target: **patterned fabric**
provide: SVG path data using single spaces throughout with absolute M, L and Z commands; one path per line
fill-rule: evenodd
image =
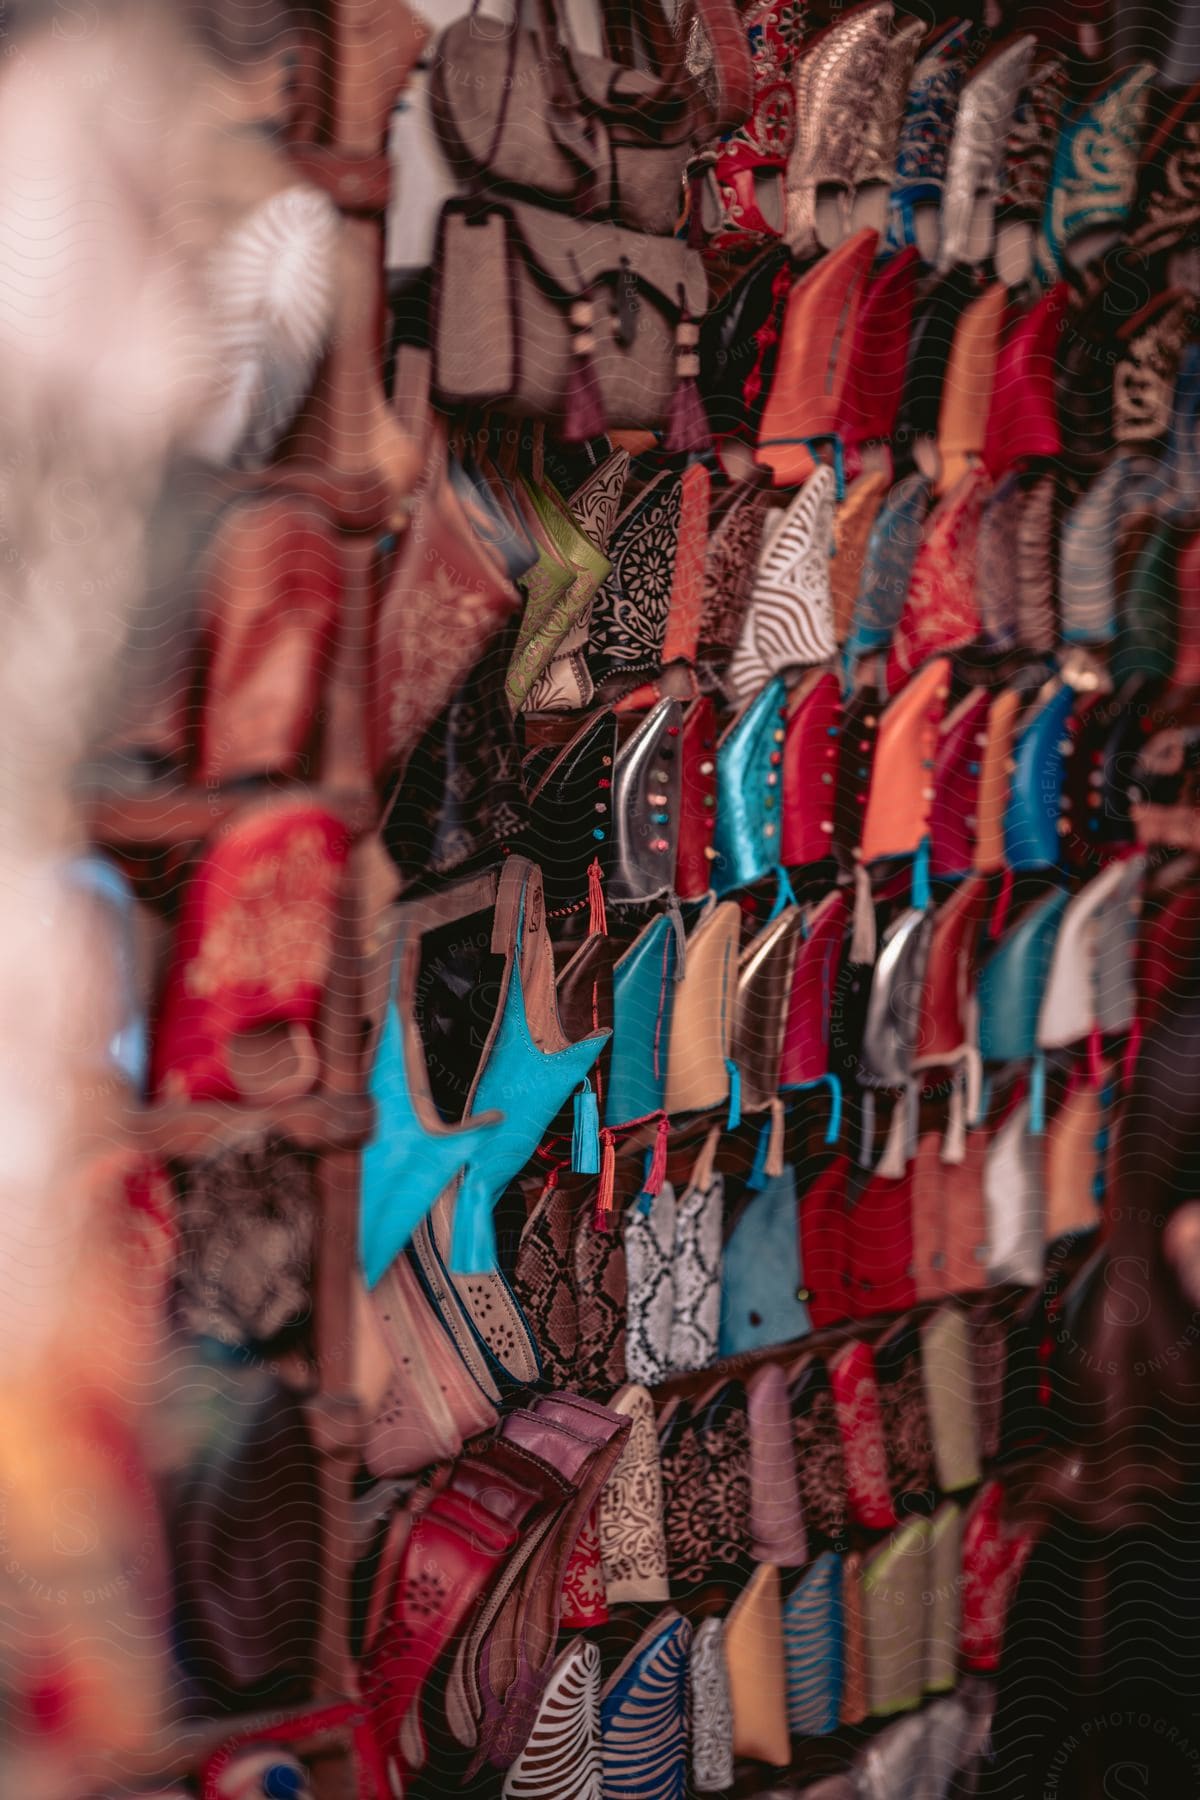
M 833 1393 L 824 1366 L 815 1356 L 805 1360 L 792 1376 L 793 1434 L 802 1511 L 809 1533 L 818 1533 L 833 1545 L 843 1543 L 847 1529 L 847 1477 Z
M 749 609 L 729 668 L 728 685 L 735 698 L 743 702 L 751 698 L 771 677 L 787 668 L 821 663 L 836 653 L 830 573 L 836 482 L 833 470 L 823 465 L 817 468 L 788 508 L 782 524 L 765 545 L 754 584 Z
M 545 1188 L 528 1219 L 520 1241 L 512 1278 L 512 1290 L 537 1344 L 544 1379 L 552 1389 L 569 1388 L 575 1379 L 575 1356 L 578 1338 L 578 1307 L 572 1280 L 571 1241 L 575 1207 L 571 1192 L 556 1181 Z
M 1050 178 L 1054 150 L 1069 84 L 1063 59 L 1052 52 L 1039 57 L 1020 96 L 1004 148 L 1004 167 L 997 207 L 998 216 L 1033 222 L 1040 218 Z
M 692 1636 L 691 1625 L 674 1613 L 667 1615 L 648 1646 L 614 1677 L 601 1702 L 603 1789 L 605 1800 L 684 1800 L 687 1786 L 688 1667 Z
M 260 1148 L 225 1152 L 209 1161 L 188 1165 L 177 1180 L 180 1247 L 177 1269 L 180 1310 L 185 1329 L 227 1345 L 263 1344 L 309 1320 L 312 1307 L 311 1282 L 317 1206 L 312 1159 L 273 1137 Z
M 967 69 L 966 49 L 971 26 L 965 21 L 940 36 L 918 60 L 914 70 L 898 146 L 887 242 L 890 249 L 901 249 L 915 243 L 913 209 L 919 203 L 939 204 L 959 100 Z
M 1173 299 L 1155 303 L 1148 317 L 1141 314 L 1129 331 L 1113 376 L 1113 433 L 1117 446 L 1148 445 L 1166 439 L 1172 423 L 1173 401 L 1182 355 L 1188 339 L 1195 302 L 1186 292 Z
M 976 598 L 976 563 L 979 528 L 990 482 L 981 469 L 971 469 L 944 498 L 928 520 L 923 539 L 914 559 L 906 604 L 895 631 L 887 671 L 888 692 L 894 693 L 915 669 L 931 655 L 970 642 L 978 633 L 980 624 Z
M 533 685 L 523 707 L 525 711 L 572 710 L 589 706 L 595 689 L 586 663 L 591 606 L 563 636 L 546 670 Z M 606 555 L 629 470 L 630 456 L 626 450 L 617 450 L 607 457 L 570 498 L 568 509 L 584 534 L 601 553 Z
M 586 1205 L 576 1221 L 572 1250 L 579 1325 L 574 1384 L 585 1393 L 608 1393 L 625 1381 L 626 1298 L 627 1284 L 625 1254 L 620 1231 L 596 1229 Z
M 807 0 L 762 0 L 747 20 L 755 90 L 754 109 L 749 120 L 721 142 L 711 176 L 720 219 L 707 233 L 708 246 L 723 253 L 752 249 L 779 236 L 782 223 L 782 173 L 794 143 L 796 118 L 795 99 L 789 80 L 793 59 L 807 28 Z M 778 214 L 769 220 L 760 209 L 759 192 L 763 173 L 775 174 Z
M 980 194 L 994 195 L 999 185 L 1006 139 L 1036 50 L 1036 37 L 1027 34 L 1012 40 L 980 63 L 963 89 L 950 150 L 941 207 L 940 269 L 947 270 L 970 259 L 977 198 Z
M 839 1354 L 830 1368 L 845 1459 L 848 1498 L 852 1515 L 861 1524 L 872 1529 L 884 1529 L 896 1521 L 888 1484 L 881 1409 L 870 1347 L 864 1344 L 853 1344 Z
M 670 1343 L 670 1364 L 675 1373 L 703 1369 L 716 1359 L 720 1317 L 721 1265 L 725 1180 L 715 1171 L 706 1185 L 690 1184 L 678 1199 L 676 1209 L 676 1235 L 674 1255 L 674 1307 Z
M 737 494 L 710 534 L 704 572 L 704 597 L 699 640 L 701 660 L 722 670 L 737 640 L 749 600 L 764 529 L 767 495 L 761 488 L 749 487 Z
M 1043 221 L 1043 237 L 1049 263 L 1055 274 L 1064 272 L 1066 249 L 1074 237 L 1092 229 L 1124 226 L 1135 194 L 1138 157 L 1144 133 L 1155 70 L 1152 64 L 1146 62 L 1120 74 L 1099 97 L 1089 100 L 1062 121 Z
M 597 1509 L 593 1508 L 583 1524 L 564 1573 L 560 1617 L 560 1628 L 585 1630 L 606 1623 L 609 1617 L 606 1588 L 603 1572 Z
M 896 1342 L 894 1361 L 881 1345 L 876 1348 L 877 1358 L 885 1358 L 886 1380 L 881 1366 L 879 1392 L 890 1485 L 894 1494 L 922 1495 L 931 1492 L 934 1482 L 933 1444 L 926 1399 L 920 1335 L 915 1326 L 903 1328 L 903 1342 Z
M 632 1385 L 621 1390 L 609 1403 L 612 1409 L 631 1419 L 630 1434 L 620 1458 L 603 1491 L 599 1505 L 599 1531 L 602 1563 L 607 1595 L 611 1604 L 665 1601 L 669 1596 L 667 1554 L 663 1522 L 663 1484 L 653 1402 L 646 1389 Z
M 1019 476 L 1014 472 L 1004 477 L 984 504 L 979 529 L 976 564 L 976 590 L 979 618 L 988 642 L 996 648 L 1011 648 L 1017 640 L 1017 626 L 1020 603 L 1018 550 L 1025 497 Z
M 706 1558 L 710 1568 L 740 1566 L 748 1563 L 751 1553 L 751 1501 L 749 1428 L 745 1392 L 740 1381 L 726 1382 L 705 1410 L 699 1424 L 699 1439 L 709 1505 L 710 1534 Z
M 843 1623 L 842 1573 L 841 1560 L 828 1550 L 817 1557 L 786 1601 L 783 1616 L 787 1679 L 789 1728 L 793 1737 L 828 1735 L 839 1728 L 842 1691 Z
M 884 75 L 889 45 L 890 5 L 864 5 L 855 9 L 819 37 L 798 63 L 794 78 L 796 101 L 796 139 L 786 172 L 786 241 L 795 254 L 806 254 L 817 248 L 816 213 L 819 186 L 832 183 L 847 191 L 852 188 L 860 161 L 863 117 L 872 111 Z
M 1193 91 L 1160 127 L 1139 173 L 1135 224 L 1130 233 L 1131 244 L 1147 255 L 1160 253 L 1191 237 L 1200 221 L 1200 106 Z
M 624 1226 L 628 1292 L 627 1305 L 626 1365 L 630 1380 L 652 1386 L 666 1379 L 672 1371 L 671 1348 L 675 1295 L 676 1205 L 673 1187 L 665 1181 L 656 1197 L 639 1196 L 626 1213 Z
M 682 485 L 679 477 L 666 471 L 646 487 L 617 522 L 609 552 L 613 570 L 596 594 L 592 609 L 588 656 L 590 673 L 596 685 L 611 678 L 625 685 L 635 677 L 655 673 L 660 669 L 673 582 L 682 503 Z
M 1017 638 L 1028 649 L 1046 653 L 1053 648 L 1057 634 L 1055 600 L 1054 523 L 1056 500 L 1056 477 L 1051 470 L 1038 476 L 1025 492 L 1018 520 L 1016 549 L 1017 563 Z
M 836 549 L 830 565 L 830 584 L 835 633 L 839 642 L 844 641 L 849 633 L 871 532 L 888 492 L 888 477 L 882 470 L 873 470 L 861 475 L 849 488 L 843 502 L 838 506 L 834 523 Z
M 602 1777 L 599 1722 L 600 1654 L 596 1644 L 582 1639 L 571 1643 L 555 1662 L 528 1743 L 506 1773 L 502 1790 L 503 1800 L 602 1800 Z
M 712 1529 L 712 1512 L 707 1485 L 707 1461 L 701 1449 L 696 1423 L 686 1402 L 680 1400 L 661 1425 L 659 1443 L 663 1488 L 663 1517 L 672 1592 L 684 1597 L 705 1578 L 708 1566 L 708 1552 Z
M 733 1786 L 734 1779 L 733 1736 L 733 1716 L 724 1644 L 724 1624 L 719 1618 L 707 1618 L 695 1630 L 690 1661 L 692 1740 L 692 1785 L 698 1793 L 721 1792 Z
M 924 523 L 931 499 L 931 487 L 927 478 L 915 472 L 894 485 L 876 519 L 868 540 L 846 655 L 849 667 L 860 656 L 886 647 L 903 611 L 913 565 L 921 543 Z

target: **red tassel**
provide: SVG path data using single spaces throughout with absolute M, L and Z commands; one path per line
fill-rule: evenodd
M 668 454 L 703 453 L 711 449 L 711 432 L 696 380 L 701 368 L 698 353 L 699 327 L 690 319 L 680 290 L 681 312 L 675 335 L 676 363 L 676 383 L 668 416 L 664 447 Z
M 670 1126 L 668 1117 L 664 1114 L 659 1119 L 652 1158 L 646 1177 L 643 1190 L 650 1198 L 655 1198 L 659 1193 L 665 1177 L 667 1161 L 667 1145 Z
M 594 306 L 589 298 L 573 302 L 569 315 L 573 332 L 572 347 L 572 365 L 566 388 L 563 435 L 566 442 L 583 443 L 605 434 L 606 424 L 603 403 L 591 355 L 595 347 L 594 324 Z
M 615 1194 L 615 1166 L 616 1158 L 614 1134 L 611 1129 L 602 1129 L 600 1135 L 602 1148 L 601 1167 L 594 1216 L 594 1228 L 599 1231 L 606 1231 L 610 1228 Z
M 588 935 L 607 935 L 607 924 L 603 890 L 602 872 L 598 858 L 594 858 L 588 870 L 589 926 Z

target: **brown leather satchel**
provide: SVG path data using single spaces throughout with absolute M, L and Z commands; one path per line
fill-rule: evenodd
M 695 322 L 707 308 L 707 283 L 701 255 L 675 238 L 651 236 L 594 219 L 578 218 L 519 201 L 450 202 L 440 221 L 430 322 L 434 388 L 444 409 L 501 404 L 511 413 L 565 425 L 567 437 L 591 437 L 610 429 L 656 426 L 665 421 L 679 380 L 693 380 Z
M 643 66 L 586 51 L 571 43 L 554 0 L 540 0 L 531 30 L 474 9 L 443 32 L 437 46 L 430 91 L 431 111 L 455 172 L 472 183 L 535 196 L 579 216 L 608 217 L 641 231 L 670 235 L 681 213 L 685 169 L 692 150 L 748 117 L 754 96 L 748 42 L 732 0 L 696 0 L 694 11 L 712 46 L 711 78 L 703 91 L 686 65 L 683 40 L 644 45 Z

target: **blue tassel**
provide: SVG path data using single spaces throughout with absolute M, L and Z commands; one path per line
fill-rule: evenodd
M 600 1153 L 598 1104 L 589 1079 L 585 1078 L 576 1092 L 574 1100 L 574 1122 L 572 1142 L 572 1168 L 575 1173 L 583 1175 L 597 1175 L 600 1171 Z
M 788 872 L 781 863 L 777 868 L 777 894 L 768 921 L 773 921 L 790 905 L 794 907 L 797 903 Z
M 726 1058 L 725 1062 L 729 1077 L 729 1107 L 727 1119 L 727 1129 L 734 1130 L 741 1125 L 741 1086 L 740 1069 L 732 1059 Z
M 829 1086 L 831 1103 L 830 1116 L 824 1141 L 828 1147 L 837 1143 L 841 1131 L 843 1101 L 842 1084 L 835 1074 L 830 1073 L 820 1079 Z
M 929 909 L 931 902 L 930 869 L 930 839 L 926 837 L 921 840 L 914 861 L 912 875 L 911 905 L 915 909 L 923 912 Z
M 1033 1058 L 1030 1080 L 1030 1134 L 1036 1136 L 1044 1134 L 1046 1120 L 1045 1116 L 1046 1100 L 1046 1059 L 1044 1053 L 1039 1052 Z
M 755 1154 L 754 1163 L 747 1181 L 748 1187 L 754 1191 L 761 1191 L 767 1186 L 768 1178 L 765 1171 L 770 1145 L 772 1122 L 769 1117 L 761 1127 Z

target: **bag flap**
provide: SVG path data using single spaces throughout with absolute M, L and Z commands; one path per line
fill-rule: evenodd
M 701 255 L 677 240 L 631 231 L 598 220 L 583 221 L 530 204 L 515 202 L 505 208 L 510 221 L 510 243 L 536 271 L 543 283 L 565 298 L 580 296 L 597 286 L 624 276 L 634 284 L 635 298 L 648 291 L 672 317 L 679 312 L 681 286 L 687 310 L 694 319 L 703 315 L 707 305 L 707 280 Z

